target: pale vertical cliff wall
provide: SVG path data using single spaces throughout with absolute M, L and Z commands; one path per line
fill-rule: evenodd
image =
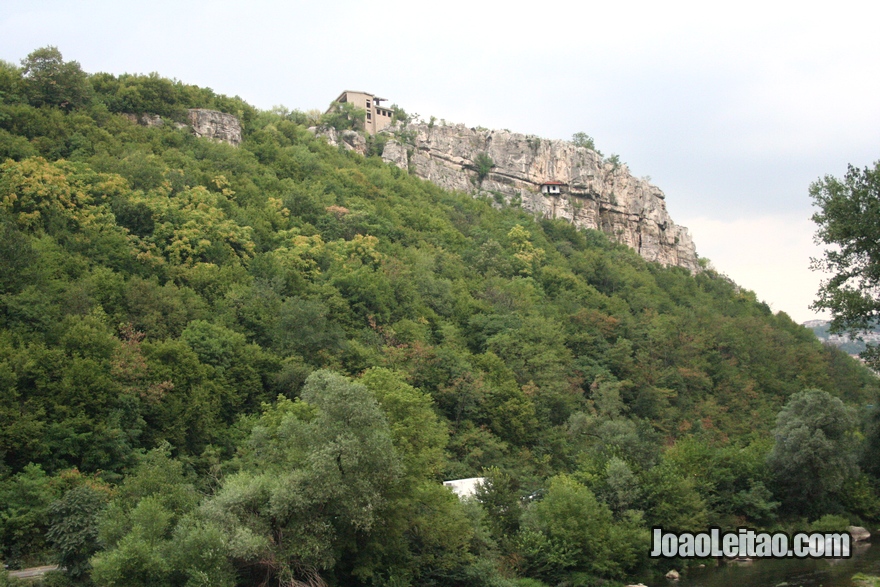
M 195 135 L 199 137 L 203 137 L 237 146 L 242 142 L 242 131 L 240 121 L 235 116 L 217 111 L 205 109 L 189 109 L 188 114 L 189 121 Z
M 667 212 L 663 191 L 646 181 L 632 176 L 625 165 L 614 165 L 605 161 L 598 153 L 566 141 L 544 139 L 505 131 L 473 129 L 460 125 L 430 125 L 422 123 L 391 127 L 385 131 L 390 137 L 383 151 L 383 159 L 447 189 L 479 193 L 498 193 L 505 201 L 546 217 L 565 219 L 580 227 L 602 230 L 613 240 L 631 247 L 647 260 L 686 268 L 692 271 L 700 270 L 694 244 L 686 228 L 675 224 Z M 475 160 L 483 152 L 494 162 L 494 168 L 478 183 Z M 557 181 L 565 184 L 560 195 L 541 194 L 540 185 L 547 181 Z
M 240 121 L 236 116 L 218 111 L 206 109 L 188 109 L 188 116 L 189 126 L 181 123 L 173 123 L 175 127 L 180 128 L 190 127 L 194 135 L 220 142 L 224 142 L 236 147 L 242 143 L 242 130 Z M 161 127 L 166 123 L 159 115 L 148 113 L 135 114 L 131 113 L 122 113 L 122 115 L 133 123 L 151 127 Z

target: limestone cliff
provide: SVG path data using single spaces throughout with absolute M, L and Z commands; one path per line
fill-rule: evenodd
M 195 136 L 208 138 L 217 142 L 225 142 L 236 147 L 242 143 L 242 130 L 240 121 L 236 116 L 218 111 L 206 109 L 188 109 L 188 117 L 189 125 L 178 123 L 173 123 L 175 127 L 180 128 L 190 127 Z M 134 124 L 151 127 L 162 127 L 166 123 L 159 115 L 148 113 L 135 114 L 131 113 L 122 113 L 122 115 Z
M 226 142 L 237 147 L 242 141 L 242 132 L 240 122 L 235 116 L 217 111 L 205 109 L 189 109 L 188 114 L 190 124 L 196 136 L 209 138 L 218 141 Z
M 323 136 L 331 146 L 337 147 L 341 145 L 345 150 L 354 151 L 362 155 L 366 154 L 367 145 L 365 136 L 361 133 L 351 130 L 347 130 L 337 131 L 332 128 L 325 128 L 319 129 L 316 127 L 310 127 L 309 131 L 313 132 L 319 136 Z
M 473 129 L 460 125 L 432 125 L 422 123 L 391 127 L 385 131 L 389 137 L 382 155 L 383 159 L 447 189 L 495 195 L 510 204 L 519 204 L 525 209 L 544 216 L 569 220 L 579 227 L 603 230 L 614 241 L 628 245 L 647 260 L 700 271 L 694 244 L 686 228 L 675 224 L 667 213 L 663 191 L 646 181 L 632 176 L 625 165 L 615 165 L 606 161 L 596 152 L 565 141 L 544 139 L 505 131 Z M 482 152 L 490 157 L 494 165 L 479 183 L 475 160 Z M 541 194 L 541 185 L 549 181 L 562 182 L 559 195 Z

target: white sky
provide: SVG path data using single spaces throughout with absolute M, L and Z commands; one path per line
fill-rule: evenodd
M 809 258 L 819 253 L 813 244 L 809 184 L 825 174 L 843 175 L 849 162 L 861 168 L 880 158 L 880 3 L 868 1 L 806 2 L 762 2 L 490 1 L 403 2 L 187 1 L 166 2 L 2 0 L 0 7 L 0 58 L 16 63 L 37 47 L 54 45 L 89 72 L 144 73 L 153 72 L 243 98 L 257 107 L 323 108 L 344 89 L 368 90 L 423 116 L 564 139 L 581 130 L 591 135 L 604 154 L 618 153 L 636 176 L 650 175 L 665 194 L 673 220 L 690 228 L 700 255 L 772 306 L 801 322 L 815 316 L 807 307 L 814 298 L 820 277 L 808 270 Z

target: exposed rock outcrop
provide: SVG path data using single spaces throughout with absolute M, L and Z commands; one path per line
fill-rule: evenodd
M 362 134 L 352 130 L 346 130 L 338 131 L 333 128 L 323 128 L 311 127 L 310 130 L 318 136 L 323 136 L 331 146 L 337 146 L 342 145 L 344 149 L 356 152 L 365 156 L 367 146 L 366 139 Z
M 189 126 L 195 135 L 220 142 L 225 142 L 233 146 L 239 146 L 242 140 L 242 131 L 239 119 L 233 115 L 214 110 L 202 109 L 189 109 L 188 114 Z M 166 122 L 158 114 L 143 113 L 139 114 L 129 113 L 122 113 L 123 116 L 133 123 L 149 127 L 162 127 Z M 177 128 L 184 128 L 188 125 L 176 122 L 172 124 Z
M 164 126 L 164 122 L 160 115 L 144 113 L 139 115 L 131 113 L 123 113 L 122 115 L 133 123 L 149 127 L 160 127 Z
M 235 116 L 217 111 L 205 109 L 188 109 L 189 121 L 195 135 L 238 146 L 242 140 L 242 133 L 240 121 Z
M 863 527 L 855 526 L 849 526 L 847 529 L 851 536 L 853 541 L 862 541 L 870 539 L 871 535 L 869 531 Z
M 607 162 L 595 151 L 561 140 L 548 140 L 507 131 L 470 129 L 462 125 L 430 125 L 422 123 L 391 127 L 383 131 L 391 136 L 384 148 L 383 159 L 447 189 L 493 194 L 510 204 L 519 204 L 525 209 L 547 217 L 567 219 L 579 227 L 603 230 L 614 241 L 628 245 L 648 260 L 700 271 L 694 244 L 686 228 L 675 224 L 667 213 L 663 191 L 646 181 L 632 176 L 625 165 Z M 488 155 L 494 165 L 479 182 L 477 156 Z M 541 185 L 549 180 L 563 183 L 559 194 L 542 194 Z

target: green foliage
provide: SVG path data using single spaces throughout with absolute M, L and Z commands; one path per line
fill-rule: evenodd
M 693 480 L 694 488 L 715 514 L 709 519 L 712 524 L 723 526 L 734 526 L 737 519 L 747 518 L 765 525 L 773 521 L 780 502 L 773 500 L 773 495 L 767 486 L 771 484 L 771 475 L 766 462 L 766 455 L 770 447 L 767 441 L 757 441 L 745 446 L 712 447 L 708 441 L 691 437 L 679 439 L 674 446 L 663 455 L 664 461 L 677 470 L 680 476 Z
M 876 220 L 880 214 L 880 160 L 872 168 L 858 169 L 850 166 L 842 180 L 829 176 L 812 184 L 809 192 L 814 205 L 820 209 L 811 217 L 818 226 L 816 240 L 831 246 L 824 251 L 824 259 L 814 260 L 814 268 L 830 273 L 832 277 L 822 282 L 817 298 L 812 307 L 817 310 L 829 310 L 832 314 L 832 330 L 836 332 L 847 331 L 856 336 L 877 324 L 880 319 L 880 301 L 875 294 L 879 281 L 877 268 L 880 263 L 880 250 L 877 245 L 879 235 Z M 863 355 L 875 367 L 880 364 L 880 352 L 870 345 Z
M 693 479 L 683 476 L 669 462 L 665 462 L 651 469 L 644 474 L 641 484 L 646 494 L 644 499 L 646 520 L 651 527 L 670 528 L 672 532 L 696 531 L 709 526 L 709 512 L 705 501 L 700 494 Z
M 488 154 L 484 152 L 480 152 L 474 157 L 473 168 L 476 173 L 476 177 L 474 183 L 479 186 L 488 175 L 491 169 L 495 167 L 495 163 Z
M 222 525 L 228 535 L 242 535 L 247 537 L 243 544 L 230 544 L 230 555 L 281 580 L 309 578 L 328 571 L 352 552 L 358 533 L 369 533 L 386 510 L 389 492 L 400 472 L 387 423 L 376 401 L 364 387 L 326 371 L 318 371 L 308 378 L 302 392 L 303 401 L 315 408 L 315 416 L 307 420 L 301 419 L 302 411 L 289 404 L 282 405 L 284 412 L 274 417 L 270 411 L 263 417 L 277 422 L 274 432 L 261 424 L 254 427 L 245 457 L 245 467 L 239 474 L 229 477 L 206 506 L 207 521 Z
M 240 119 L 246 129 L 251 121 L 256 117 L 256 110 L 238 97 L 230 97 L 216 94 L 209 88 L 203 88 L 164 78 L 155 73 L 145 74 L 124 74 L 117 76 L 107 73 L 98 73 L 89 77 L 95 92 L 95 96 L 110 112 L 117 113 L 151 114 L 175 121 L 186 122 L 188 108 L 204 108 L 217 110 L 235 115 Z
M 23 90 L 30 103 L 35 106 L 51 106 L 69 110 L 87 105 L 92 96 L 92 90 L 86 73 L 82 71 L 78 62 L 74 61 L 64 62 L 60 51 L 56 47 L 48 46 L 31 52 L 22 62 Z
M 780 412 L 774 432 L 776 442 L 769 456 L 769 464 L 788 506 L 800 513 L 821 513 L 826 512 L 846 483 L 855 478 L 855 453 L 852 434 L 855 423 L 851 412 L 840 400 L 823 391 L 812 389 L 793 395 Z
M 98 517 L 105 507 L 109 497 L 108 491 L 104 488 L 83 484 L 66 492 L 61 499 L 53 503 L 49 510 L 50 524 L 47 533 L 47 537 L 58 554 L 58 563 L 72 578 L 77 579 L 85 575 L 90 569 L 89 559 L 101 549 L 98 540 Z
M 561 476 L 553 478 L 543 499 L 531 506 L 524 520 L 524 528 L 520 536 L 520 551 L 524 559 L 523 571 L 540 579 L 556 582 L 573 573 L 585 573 L 595 576 L 620 577 L 638 568 L 646 556 L 649 538 L 647 529 L 639 528 L 638 518 L 630 518 L 618 523 L 613 522 L 611 511 L 596 499 L 590 490 L 568 477 Z
M 29 582 L 23 579 L 19 579 L 14 577 L 10 577 L 5 569 L 0 569 L 0 587 L 23 587 L 29 585 Z
M 91 579 L 99 586 L 133 585 L 145 587 L 183 583 L 173 579 L 175 554 L 178 550 L 174 540 L 175 524 L 196 506 L 198 498 L 194 488 L 185 474 L 181 463 L 170 457 L 170 448 L 166 445 L 146 454 L 133 472 L 120 487 L 118 493 L 100 517 L 98 539 L 105 548 L 90 560 L 92 568 Z
M 90 553 L 96 584 L 223 585 L 298 581 L 361 585 L 513 585 L 517 571 L 551 582 L 587 583 L 619 578 L 641 565 L 643 531 L 653 523 L 679 529 L 704 529 L 707 524 L 783 524 L 801 511 L 804 497 L 787 489 L 784 459 L 770 458 L 774 419 L 787 399 L 812 386 L 859 407 L 864 416 L 850 435 L 823 437 L 828 446 L 860 449 L 861 473 L 839 485 L 841 449 L 809 481 L 827 496 L 822 509 L 877 520 L 877 468 L 877 378 L 847 356 L 821 346 L 810 333 L 710 269 L 697 274 L 649 263 L 603 234 L 437 188 L 377 159 L 334 149 L 308 131 L 316 113 L 257 111 L 242 101 L 155 75 L 86 75 L 95 94 L 79 103 L 34 105 L 37 73 L 0 63 L 0 440 L 0 547 L 8 563 L 62 560 L 85 581 Z M 173 125 L 199 106 L 239 115 L 246 135 L 238 148 L 197 138 Z M 461 503 L 439 480 L 484 475 L 491 479 L 476 501 Z M 161 115 L 163 126 L 134 125 L 123 113 Z M 77 69 L 49 55 L 47 72 Z M 584 532 L 591 523 L 605 540 L 599 545 Z M 564 511 L 587 513 L 568 527 Z M 73 482 L 70 467 L 85 472 Z
M 431 397 L 406 383 L 402 375 L 383 368 L 371 368 L 358 380 L 373 393 L 389 421 L 390 431 L 394 445 L 403 462 L 408 475 L 432 478 L 436 478 L 443 465 L 443 454 L 448 438 L 446 429 L 434 413 Z
M 92 577 L 96 585 L 104 586 L 131 585 L 141 587 L 149 587 L 169 584 L 171 571 L 170 564 L 172 550 L 169 539 L 172 526 L 173 514 L 163 507 L 158 497 L 150 496 L 143 499 L 127 514 L 127 532 L 104 553 L 97 555 L 92 561 L 93 570 Z
M 321 117 L 320 121 L 320 125 L 327 128 L 332 128 L 337 131 L 348 130 L 363 131 L 366 118 L 366 111 L 351 104 L 352 103 L 334 103 L 330 110 Z
M 58 495 L 58 488 L 38 465 L 29 464 L 20 472 L 0 484 L 0 542 L 3 547 L 2 556 L 16 565 L 31 561 L 45 553 L 47 547 L 45 535 L 47 527 L 47 516 L 50 507 Z
M 862 573 L 856 573 L 851 579 L 854 585 L 861 587 L 880 587 L 880 577 L 876 576 L 867 575 Z
M 489 527 L 493 537 L 499 542 L 503 544 L 512 540 L 519 529 L 522 512 L 519 482 L 509 474 L 494 466 L 484 472 L 485 482 L 477 487 L 476 498 L 487 512 L 486 523 Z
M 573 134 L 571 141 L 576 147 L 586 148 L 595 152 L 601 157 L 604 155 L 596 147 L 593 137 L 583 132 L 578 132 Z
M 809 529 L 812 532 L 841 532 L 846 531 L 850 523 L 849 519 L 842 516 L 830 514 L 827 514 L 814 521 L 810 524 Z
M 409 115 L 403 108 L 396 104 L 391 104 L 390 109 L 392 112 L 392 123 L 400 122 L 405 125 L 409 124 L 418 118 L 418 114 Z

